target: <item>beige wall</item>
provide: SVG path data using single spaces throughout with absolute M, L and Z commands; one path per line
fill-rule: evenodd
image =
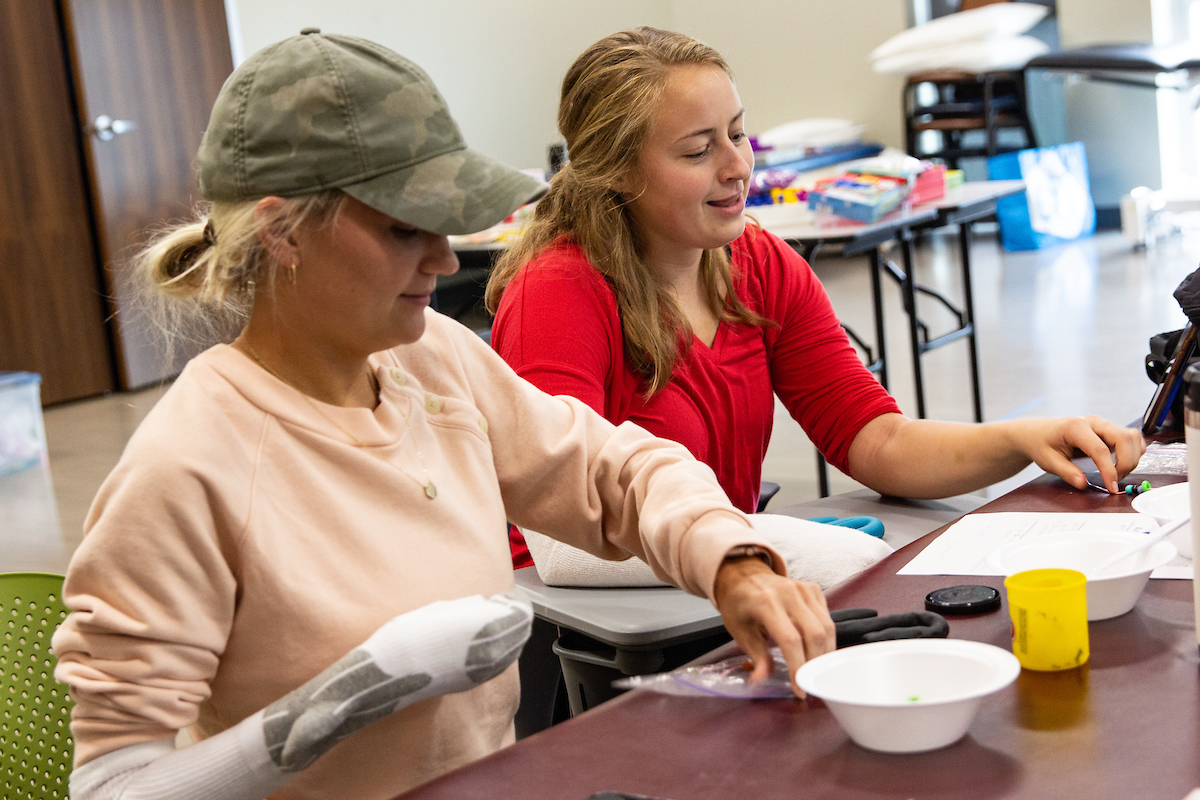
M 1057 0 L 1057 13 L 1061 46 L 1065 49 L 1103 43 L 1128 42 L 1151 42 L 1153 37 L 1151 22 L 1151 0 Z
M 1068 141 L 1082 141 L 1087 151 L 1093 199 L 1098 208 L 1115 208 L 1123 195 L 1138 186 L 1161 188 L 1163 180 L 1160 147 L 1158 102 L 1155 91 L 1092 81 L 1064 84 L 1063 91 Z M 1149 42 L 1153 40 L 1151 0 L 1057 0 L 1060 42 L 1063 48 L 1118 42 Z
M 236 0 L 245 54 L 310 26 L 365 37 L 382 43 L 418 63 L 438 85 L 471 146 L 521 167 L 545 166 L 547 145 L 556 140 L 555 119 L 559 83 L 570 62 L 589 44 L 612 31 L 639 24 L 666 25 L 670 16 L 666 2 L 619 0 L 574 5 L 544 0 L 515 0 L 506 3 L 471 0 Z
M 710 43 L 724 53 L 734 69 L 752 132 L 802 117 L 841 117 L 867 124 L 869 138 L 897 147 L 904 147 L 901 95 L 903 80 L 899 76 L 874 74 L 868 66 L 867 53 L 907 26 L 904 0 L 764 0 L 732 4 L 715 0 L 676 0 L 673 4 L 673 18 L 677 29 Z
M 677 29 L 710 43 L 726 54 L 737 74 L 751 132 L 799 117 L 841 116 L 868 124 L 870 136 L 890 145 L 902 145 L 899 78 L 872 74 L 865 63 L 866 52 L 905 27 L 905 0 L 770 0 L 737 4 L 700 0 L 508 0 L 257 0 L 227 0 L 235 9 L 243 51 L 247 54 L 309 26 L 372 38 L 414 60 L 433 77 L 472 146 L 521 167 L 544 166 L 547 145 L 556 140 L 555 115 L 560 79 L 571 62 L 591 42 L 616 30 L 643 24 Z

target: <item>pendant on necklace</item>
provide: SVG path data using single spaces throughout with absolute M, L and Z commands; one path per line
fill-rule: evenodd
M 431 479 L 425 484 L 424 489 L 426 495 L 431 501 L 437 498 L 437 489 Z

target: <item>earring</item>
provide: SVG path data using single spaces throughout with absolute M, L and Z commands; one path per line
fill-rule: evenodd
M 295 286 L 296 280 L 296 273 L 298 264 L 294 262 L 288 267 L 289 282 Z

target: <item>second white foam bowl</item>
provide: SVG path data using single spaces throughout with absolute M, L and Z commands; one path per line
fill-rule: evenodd
M 1135 497 L 1132 502 L 1133 511 L 1152 515 L 1161 526 L 1190 512 L 1189 482 L 1184 482 L 1153 489 Z M 1168 539 L 1175 545 L 1180 555 L 1190 559 L 1194 558 L 1191 525 L 1189 524 L 1169 535 Z
M 1006 576 L 1028 570 L 1048 568 L 1071 569 L 1085 573 L 1104 560 L 1133 543 L 1145 538 L 1146 534 L 1127 531 L 1102 531 L 1087 530 L 1058 533 L 1009 543 L 995 549 L 987 559 L 988 565 Z M 1153 570 L 1170 562 L 1178 552 L 1170 541 L 1163 540 L 1111 567 L 1102 578 L 1089 579 L 1086 584 L 1088 621 L 1099 621 L 1124 614 L 1134 607 Z
M 892 753 L 913 753 L 943 748 L 964 737 L 983 699 L 1013 683 L 1021 669 L 1018 660 L 1007 650 L 979 642 L 949 639 L 915 639 L 877 642 L 846 648 L 819 657 L 803 665 L 797 673 L 797 683 L 806 693 L 822 699 L 853 741 L 866 749 Z

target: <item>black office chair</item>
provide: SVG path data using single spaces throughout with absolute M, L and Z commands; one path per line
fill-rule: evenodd
M 760 494 L 756 510 L 758 514 L 764 512 L 769 501 L 779 492 L 781 488 L 780 484 L 763 480 L 760 485 Z
M 930 70 L 908 76 L 903 92 L 907 153 L 920 158 L 940 158 L 952 169 L 958 168 L 959 158 L 986 157 L 1022 148 L 999 145 L 999 131 L 1006 128 L 1021 129 L 1024 134 L 1026 148 L 1037 147 L 1027 108 L 1024 70 L 977 73 L 954 70 Z M 937 149 L 926 151 L 921 148 L 921 133 L 930 130 L 939 131 L 941 144 Z M 967 11 L 1007 0 L 961 0 L 958 11 Z M 966 134 L 975 131 L 983 131 L 983 146 L 968 147 L 964 141 Z M 934 87 L 933 103 L 920 103 L 922 85 Z
M 920 158 L 940 158 L 952 169 L 958 168 L 960 158 L 989 157 L 999 153 L 1037 146 L 1027 108 L 1024 70 L 1000 71 L 977 74 L 951 70 L 935 70 L 909 75 L 903 94 L 907 153 Z M 1024 133 L 1023 145 L 1000 145 L 999 134 L 1002 129 L 1018 129 Z M 921 134 L 929 129 L 940 132 L 940 146 L 931 150 L 923 150 Z M 918 101 L 922 85 L 933 86 L 935 102 L 922 104 Z M 964 137 L 974 131 L 983 131 L 983 145 L 969 147 Z

